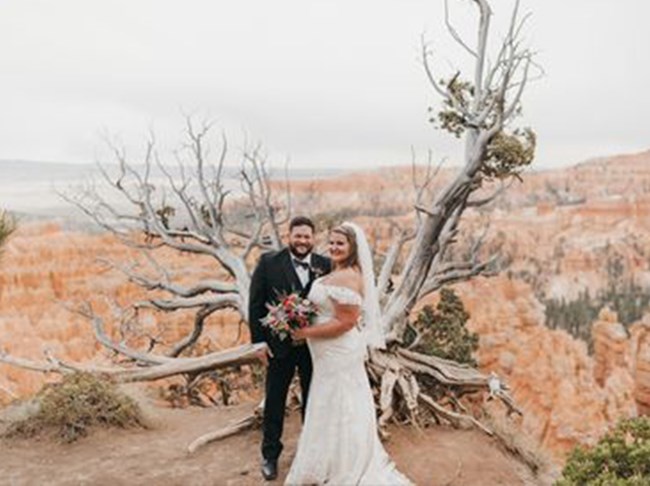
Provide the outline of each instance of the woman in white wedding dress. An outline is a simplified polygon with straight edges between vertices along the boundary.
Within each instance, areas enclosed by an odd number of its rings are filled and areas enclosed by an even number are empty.
[[[373,398],[364,363],[367,347],[382,347],[383,343],[370,252],[365,236],[359,227],[350,223],[345,223],[331,231],[329,249],[334,268],[332,273],[315,281],[308,298],[319,306],[319,314],[313,326],[293,332],[293,339],[307,339],[313,363],[313,374],[304,422],[296,454],[285,484],[290,485],[407,485],[412,483],[395,468],[379,439]]]

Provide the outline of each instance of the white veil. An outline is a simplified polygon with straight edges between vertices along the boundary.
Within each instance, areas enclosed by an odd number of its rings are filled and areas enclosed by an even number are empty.
[[[354,231],[356,238],[358,250],[359,262],[363,280],[364,290],[364,300],[362,310],[363,311],[361,325],[361,329],[368,347],[372,349],[385,349],[386,345],[384,332],[382,328],[381,312],[379,302],[378,292],[375,280],[373,260],[370,248],[364,232],[358,225],[350,222],[345,222],[341,225],[347,227]]]

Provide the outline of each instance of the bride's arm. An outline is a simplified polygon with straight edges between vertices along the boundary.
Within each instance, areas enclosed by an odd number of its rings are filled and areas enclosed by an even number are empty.
[[[347,332],[355,326],[360,315],[360,307],[357,305],[341,304],[334,300],[334,315],[331,320],[321,325],[300,329],[292,332],[293,339],[316,338],[331,338],[339,336]]]

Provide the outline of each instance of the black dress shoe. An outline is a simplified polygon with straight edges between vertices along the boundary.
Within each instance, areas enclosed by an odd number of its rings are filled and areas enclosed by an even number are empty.
[[[263,460],[261,469],[264,479],[269,481],[277,478],[278,474],[277,465],[277,461],[265,459]]]

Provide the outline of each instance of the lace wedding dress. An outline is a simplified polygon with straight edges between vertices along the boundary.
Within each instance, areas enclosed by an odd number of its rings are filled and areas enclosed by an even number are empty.
[[[342,335],[334,338],[307,340],[313,363],[313,372],[305,418],[296,454],[285,484],[290,485],[411,485],[410,481],[395,469],[395,465],[391,462],[378,437],[373,397],[364,365],[366,342],[358,328],[354,327]],[[324,324],[332,318],[334,310],[330,298],[342,304],[362,305],[362,297],[350,288],[325,284],[321,278],[314,282],[308,298],[319,306],[320,312],[314,325]]]

